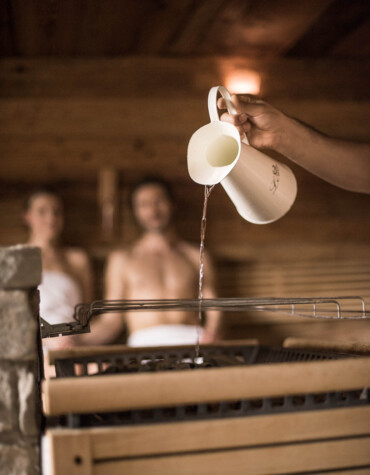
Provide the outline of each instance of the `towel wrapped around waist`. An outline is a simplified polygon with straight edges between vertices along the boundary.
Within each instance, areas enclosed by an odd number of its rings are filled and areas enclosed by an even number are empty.
[[[201,338],[203,330],[192,325],[176,324],[167,324],[165,325],[160,325],[149,327],[133,332],[129,337],[127,342],[129,346],[138,347],[153,346],[192,345],[197,343],[198,333],[199,330],[199,338]]]

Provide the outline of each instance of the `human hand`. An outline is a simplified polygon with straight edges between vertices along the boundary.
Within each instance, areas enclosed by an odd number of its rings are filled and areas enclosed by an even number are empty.
[[[241,135],[245,133],[250,144],[257,148],[263,148],[278,149],[289,118],[280,111],[269,104],[251,95],[233,95],[232,99],[238,114],[222,113],[221,120],[232,124],[237,127]],[[226,103],[224,99],[220,98],[217,103],[219,109],[226,109]]]

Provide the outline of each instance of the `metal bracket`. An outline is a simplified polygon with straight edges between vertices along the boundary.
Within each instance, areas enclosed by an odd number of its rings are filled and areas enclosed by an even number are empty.
[[[65,323],[55,324],[51,324],[46,321],[40,317],[41,335],[42,338],[56,337],[61,336],[67,336],[90,332],[90,327],[88,323],[84,325],[77,321],[73,321]]]

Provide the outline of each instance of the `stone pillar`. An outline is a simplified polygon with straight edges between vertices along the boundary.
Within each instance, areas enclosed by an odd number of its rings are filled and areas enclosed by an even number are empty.
[[[39,248],[27,246],[14,246],[6,248],[0,248],[0,473],[5,475],[35,475],[40,473],[40,456],[39,452],[41,425],[40,376],[39,350],[40,346],[39,321],[39,296],[37,288],[41,280],[41,254]]]

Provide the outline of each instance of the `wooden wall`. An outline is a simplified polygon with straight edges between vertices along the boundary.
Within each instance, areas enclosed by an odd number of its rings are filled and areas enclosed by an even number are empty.
[[[7,225],[0,228],[0,243],[9,244],[25,239],[19,218],[20,201],[31,186],[43,183],[54,183],[65,196],[70,227],[66,230],[67,240],[92,248],[100,246],[99,220],[96,189],[99,170],[107,166],[114,167],[119,175],[120,187],[120,225],[117,230],[116,241],[131,240],[134,233],[126,205],[127,186],[147,173],[161,174],[173,182],[178,195],[180,211],[179,226],[185,237],[194,241],[198,239],[199,218],[203,191],[189,179],[186,168],[186,148],[190,135],[207,121],[206,95],[210,86],[221,83],[229,70],[248,68],[260,73],[262,81],[262,96],[285,111],[327,133],[346,138],[365,140],[369,138],[370,115],[368,81],[369,66],[359,61],[324,61],[282,60],[266,63],[251,62],[237,58],[183,59],[128,58],[104,60],[61,59],[2,60],[0,64],[0,153],[1,213]],[[342,191],[318,179],[293,164],[298,180],[299,191],[296,204],[290,213],[279,222],[266,226],[255,226],[241,220],[220,188],[215,190],[210,201],[208,243],[210,247],[243,251],[246,245],[274,245],[282,243],[343,242],[368,242],[370,196]]]
[[[67,219],[65,237],[68,243],[87,248],[101,268],[104,258],[112,247],[129,242],[138,234],[127,205],[127,194],[132,183],[146,174],[159,174],[173,182],[178,201],[177,224],[180,234],[186,239],[198,244],[203,191],[201,187],[191,182],[186,170],[186,148],[190,136],[199,127],[208,122],[206,101],[208,89],[213,85],[222,84],[230,70],[249,69],[261,74],[261,95],[279,108],[329,134],[349,139],[368,140],[370,116],[368,80],[370,67],[361,61],[327,60],[279,60],[268,62],[253,62],[239,58],[165,59],[131,57],[123,59],[5,59],[0,62],[0,245],[8,245],[24,241],[27,235],[20,218],[23,199],[33,187],[42,184],[51,184],[59,190],[66,204]],[[334,260],[344,257],[362,259],[369,256],[370,196],[339,190],[290,163],[298,179],[298,196],[293,208],[281,221],[265,226],[253,225],[242,220],[219,186],[210,197],[206,246],[212,252],[219,267],[219,286],[221,295],[228,295],[230,290],[222,279],[229,262],[292,262],[298,259]],[[108,166],[114,168],[119,179],[117,228],[109,241],[102,236],[97,187],[100,170]],[[235,286],[245,296],[249,290]]]

